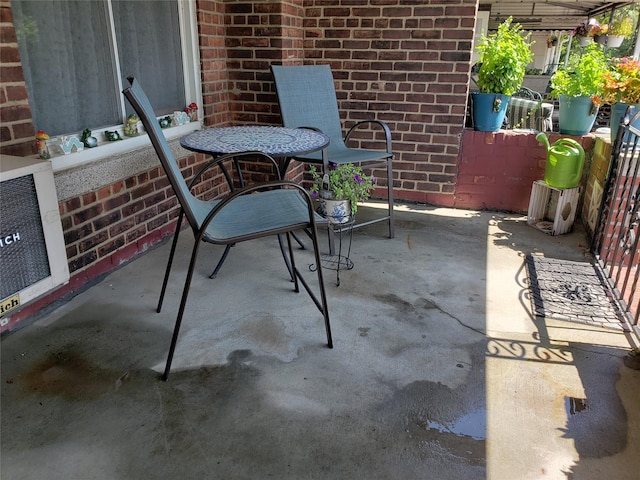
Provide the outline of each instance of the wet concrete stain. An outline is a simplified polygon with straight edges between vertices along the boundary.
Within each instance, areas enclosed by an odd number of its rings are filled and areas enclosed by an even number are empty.
[[[417,381],[397,391],[392,400],[383,405],[383,409],[392,411],[391,418],[396,418],[401,424],[409,451],[418,458],[427,463],[432,470],[433,478],[438,478],[439,474],[446,475],[457,468],[462,472],[475,472],[469,478],[484,478],[486,463],[486,407],[484,399],[484,357],[486,342],[482,341],[468,346],[471,361],[470,374],[466,382],[455,389],[438,382]],[[431,463],[434,450],[442,453],[441,459],[447,458],[446,467],[438,461]]]
[[[396,312],[394,316],[395,320],[399,322],[422,326],[426,325],[425,319],[434,311],[440,311],[440,308],[434,303],[425,298],[419,298],[413,303],[405,300],[394,294],[388,294],[384,295],[374,295],[374,299],[395,309]]]
[[[359,336],[364,337],[368,336],[368,332],[370,331],[370,327],[360,327],[358,328]]]
[[[46,395],[61,396],[73,400],[85,400],[94,399],[111,389],[116,389],[123,378],[126,378],[127,372],[118,374],[99,367],[88,358],[70,349],[65,350],[48,354],[46,359],[37,363],[24,373],[21,380],[23,388],[28,392]]]
[[[385,295],[376,295],[375,298],[382,303],[393,306],[401,313],[418,313],[423,310],[439,309],[437,305],[425,298],[419,298],[414,304],[407,301],[394,294],[387,294]]]
[[[589,371],[590,375],[584,377],[582,382],[585,394],[585,398],[565,397],[565,405],[567,417],[566,428],[562,429],[565,438],[570,438],[574,440],[575,447],[581,458],[600,458],[616,454],[624,450],[627,445],[627,414],[615,386],[619,376],[620,360],[608,354],[606,347],[601,348],[592,346],[589,352],[578,349],[573,351],[575,365],[578,372]],[[598,372],[597,376],[592,374]],[[592,440],[598,438],[597,442]]]

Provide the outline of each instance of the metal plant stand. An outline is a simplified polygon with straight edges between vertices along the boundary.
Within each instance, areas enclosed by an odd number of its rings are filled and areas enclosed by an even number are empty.
[[[328,254],[321,255],[322,263],[322,267],[336,271],[336,286],[340,286],[340,270],[351,270],[355,266],[349,257],[351,248],[353,228],[355,221],[355,216],[351,215],[345,222],[342,218],[340,223],[336,223],[332,222],[330,217],[328,222],[329,235],[334,235],[337,239],[337,245],[334,242],[334,249]],[[315,263],[309,266],[310,271],[316,271]],[[343,248],[346,248],[346,255],[343,255]],[[337,251],[335,248],[337,246]]]

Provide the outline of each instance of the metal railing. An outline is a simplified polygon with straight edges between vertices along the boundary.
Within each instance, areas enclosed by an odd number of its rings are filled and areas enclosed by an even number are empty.
[[[632,125],[640,119],[640,111],[630,122],[627,114],[620,125],[614,145],[608,174],[604,189],[603,198],[592,242],[592,251],[610,283],[614,295],[631,326],[638,327],[640,322],[640,166],[640,130]]]

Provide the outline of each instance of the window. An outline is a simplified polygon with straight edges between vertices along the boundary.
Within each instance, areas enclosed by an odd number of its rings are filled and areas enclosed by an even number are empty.
[[[122,125],[132,110],[120,92],[128,85],[126,77],[132,74],[141,82],[158,116],[184,110],[191,101],[201,105],[197,61],[197,40],[194,36],[195,10],[194,0],[89,0],[11,0],[17,37],[35,128],[46,132],[51,136],[77,134],[88,128],[99,141],[99,145],[105,144],[104,130],[122,130]]]

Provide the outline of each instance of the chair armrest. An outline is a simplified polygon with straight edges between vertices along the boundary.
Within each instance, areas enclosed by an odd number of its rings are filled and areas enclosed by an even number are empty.
[[[392,143],[391,132],[388,126],[385,122],[378,120],[364,120],[358,122],[350,128],[344,138],[344,142],[347,143],[348,139],[355,129],[363,125],[368,124],[372,124],[377,125],[383,129],[385,136],[386,145],[386,149],[387,153],[392,154]]]
[[[252,194],[263,191],[287,188],[297,190],[306,204],[308,215],[308,221],[305,225],[301,225],[302,228],[309,225],[316,229],[316,218],[313,206],[313,201],[308,191],[300,185],[294,182],[286,180],[279,180],[253,185],[236,190],[214,205],[205,218],[200,229],[196,234],[196,240],[200,241],[205,234],[209,225],[217,215],[232,204],[232,202],[242,196],[249,196],[253,198]],[[235,207],[231,206],[232,210]]]

